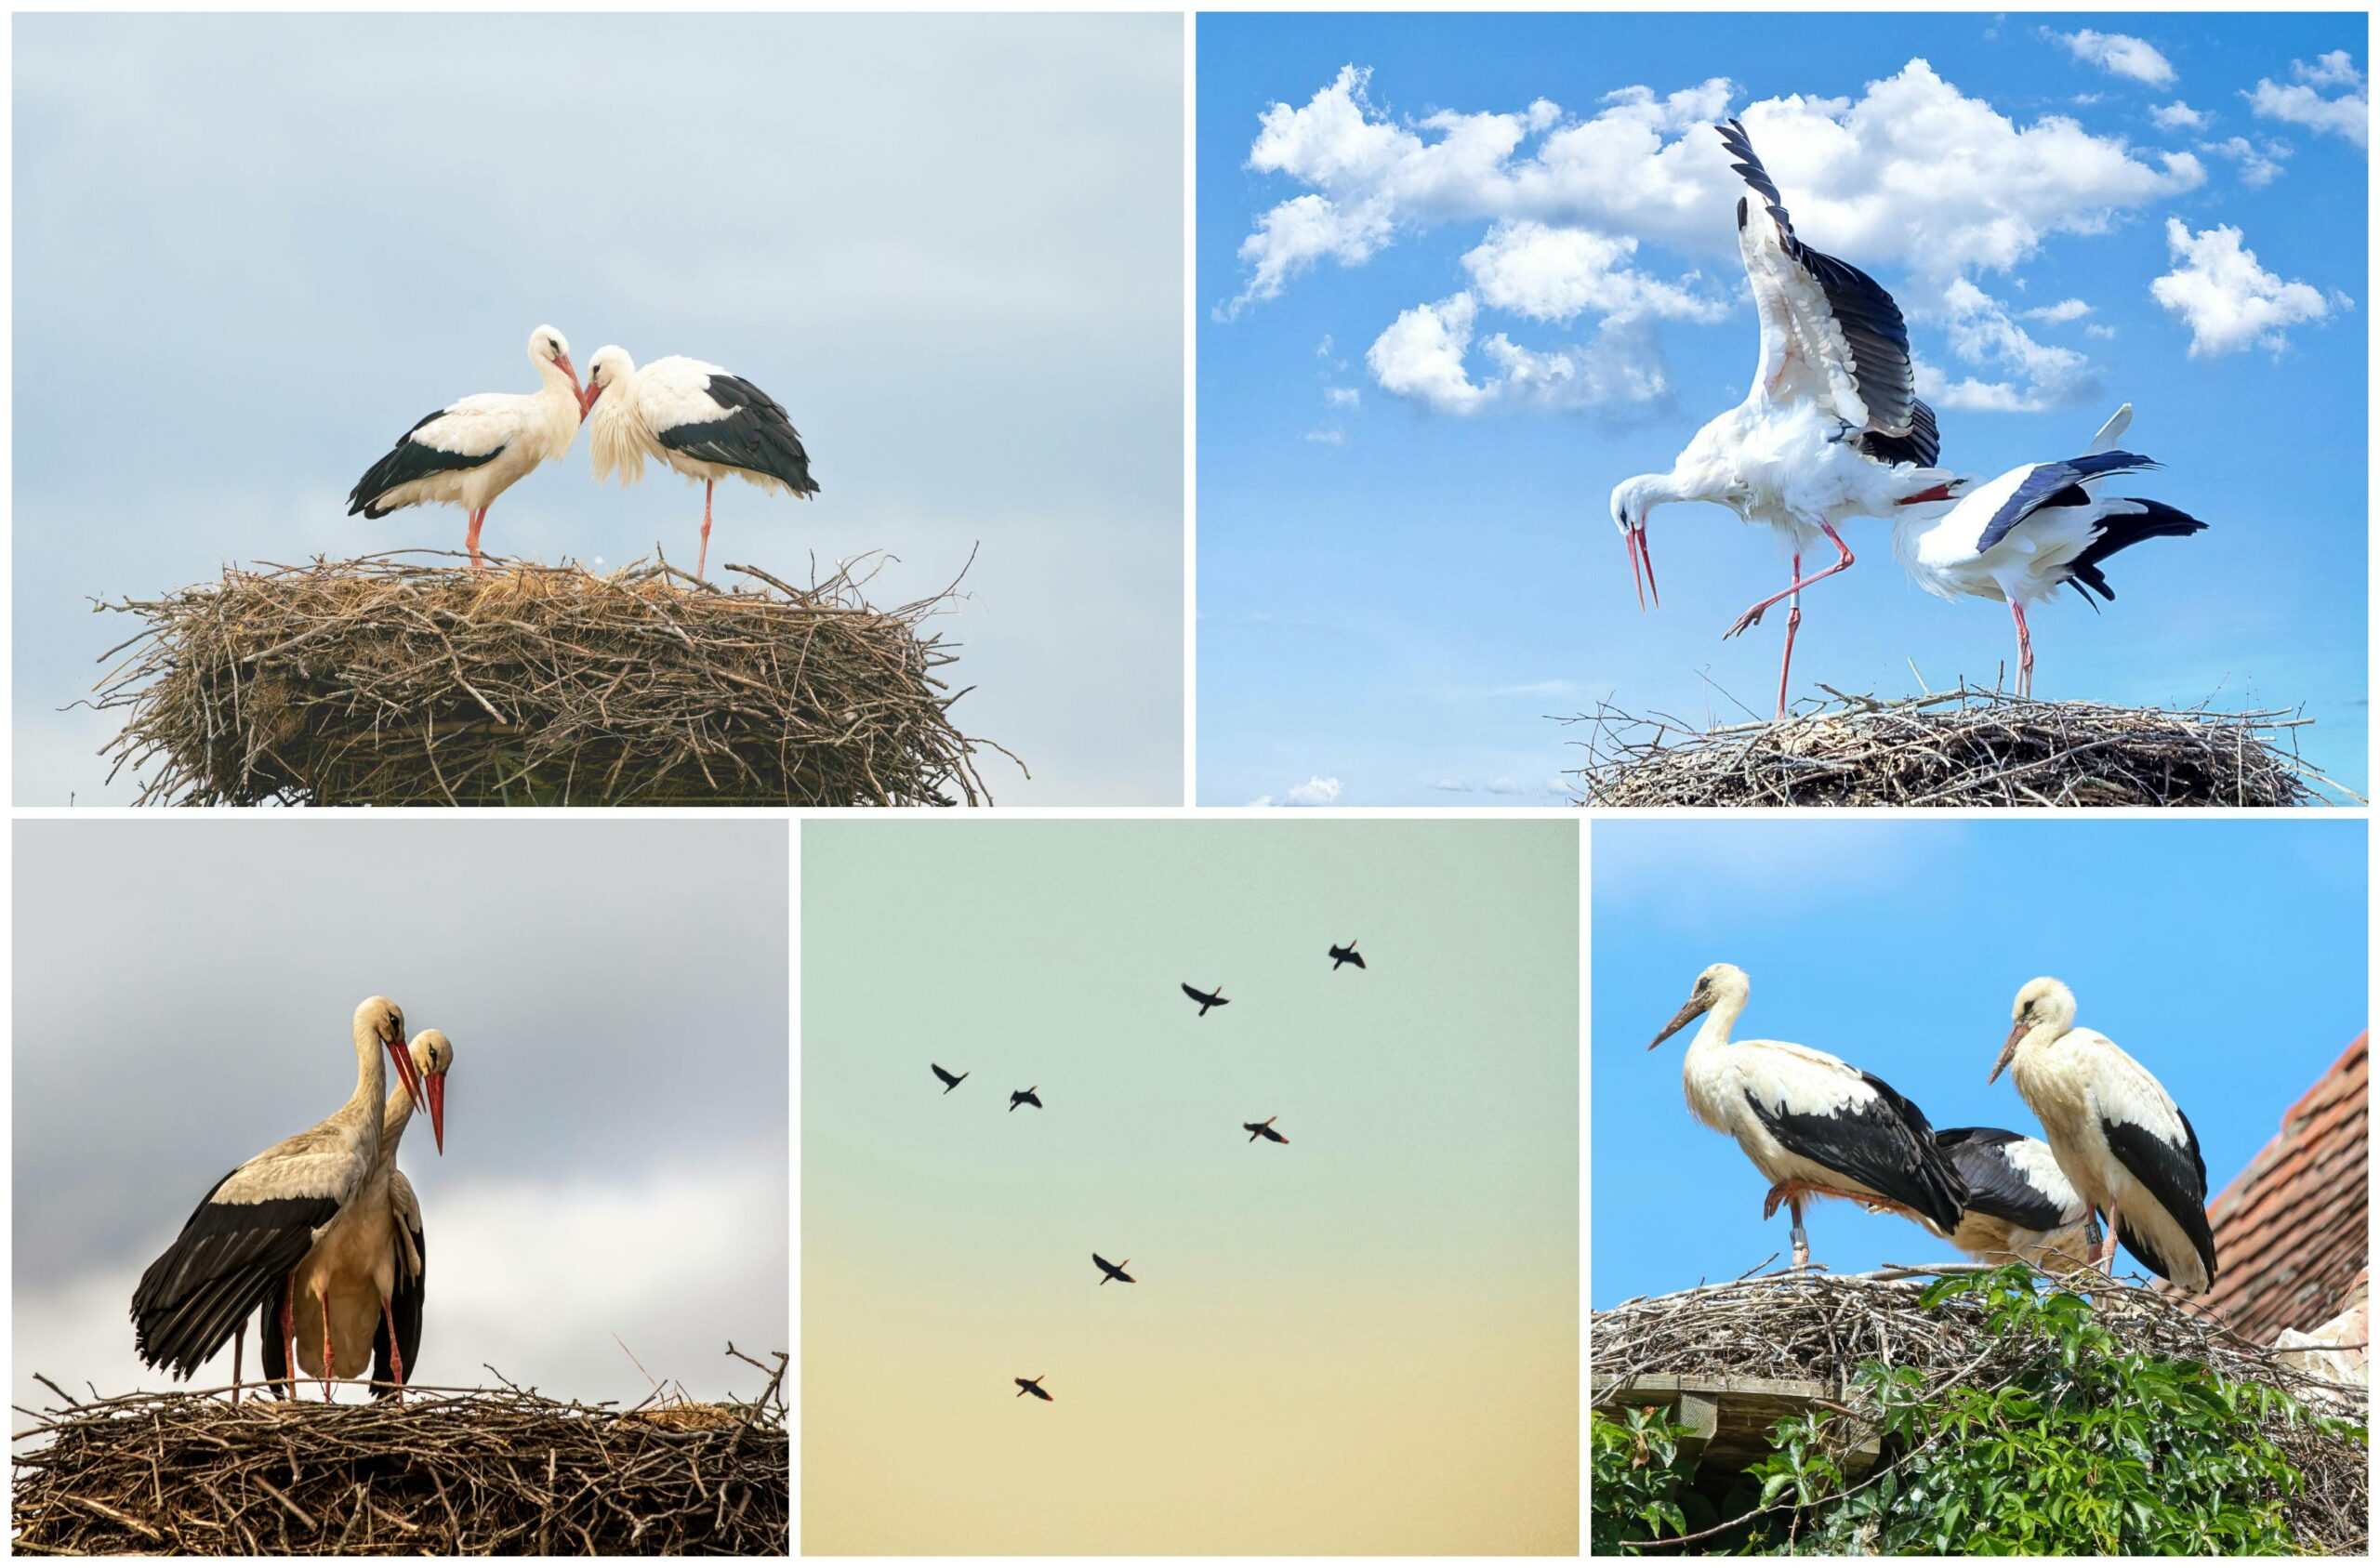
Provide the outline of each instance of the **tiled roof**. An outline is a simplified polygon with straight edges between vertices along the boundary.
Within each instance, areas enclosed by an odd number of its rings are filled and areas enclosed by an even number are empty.
[[[2368,1031],[2286,1112],[2281,1129],[2210,1206],[2218,1262],[2216,1285],[2202,1298],[2252,1340],[2268,1344],[2283,1328],[2313,1329],[2352,1304],[2367,1288]]]

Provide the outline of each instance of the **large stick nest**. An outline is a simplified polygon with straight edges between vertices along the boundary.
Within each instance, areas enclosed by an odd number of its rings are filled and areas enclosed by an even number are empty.
[[[137,804],[617,805],[977,805],[990,801],[974,762],[977,746],[948,717],[959,696],[935,674],[956,652],[923,626],[951,592],[885,611],[868,605],[850,567],[799,589],[750,566],[727,566],[753,586],[721,593],[659,561],[597,574],[578,566],[501,562],[491,572],[402,561],[402,552],[350,560],[226,568],[222,578],[153,599],[100,605],[142,619],[146,628],[102,658],[124,657],[99,684],[97,706],[126,715],[108,755],[141,781]]]
[[[749,1403],[707,1404],[676,1398],[622,1411],[549,1399],[528,1390],[409,1390],[403,1399],[349,1403],[287,1403],[250,1396],[235,1406],[218,1391],[139,1394],[80,1403],[37,1414],[13,1457],[13,1550],[21,1553],[374,1554],[789,1554],[790,1462],[782,1353],[762,1393]]]
[[[1968,685],[1893,701],[1829,692],[1832,700],[1787,718],[1699,729],[1680,719],[1633,716],[1607,705],[1564,721],[1589,726],[1582,803],[1594,806],[2287,807],[2317,802],[2316,784],[2351,800],[2352,793],[2312,771],[2280,742],[2310,720],[2283,709],[2223,713],[2037,700]]]
[[[1974,1272],[1973,1268],[1923,1269],[1893,1267],[1864,1275],[1778,1272],[1629,1301],[1590,1316],[1591,1370],[1620,1380],[1593,1397],[1599,1408],[1629,1404],[1624,1379],[1645,1373],[1816,1381],[1846,1405],[1862,1398],[1851,1377],[1864,1361],[1924,1370],[1928,1400],[1955,1384],[1988,1389],[2025,1373],[2042,1347],[1990,1332],[1981,1302],[1955,1296],[1928,1310],[1918,1302],[1923,1284],[1940,1273]],[[2089,1285],[2100,1321],[2132,1351],[2199,1362],[2226,1379],[2279,1388],[2316,1415],[2344,1416],[2363,1427],[2370,1390],[2321,1377],[2272,1348],[2250,1341],[2182,1295],[2094,1275]],[[2297,1539],[2328,1552],[2361,1556],[2369,1541],[2368,1455],[2365,1444],[2276,1412],[2262,1421],[2263,1430],[2306,1482],[2283,1510]]]

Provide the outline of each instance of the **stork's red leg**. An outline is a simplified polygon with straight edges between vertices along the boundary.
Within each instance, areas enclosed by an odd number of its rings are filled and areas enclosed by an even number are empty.
[[[1800,590],[1850,567],[1856,558],[1830,523],[1822,521],[1818,524],[1826,536],[1839,551],[1838,562],[1805,578],[1797,577],[1787,588],[1746,611],[1723,635],[1723,639],[1738,635],[1758,623],[1765,610],[1797,594]]]
[[[482,507],[469,512],[467,538],[467,547],[471,557],[474,570],[483,570],[484,564],[481,556],[480,536],[487,507]]]
[[[712,501],[716,481],[706,481],[706,508],[701,533],[701,544],[698,555],[697,578],[702,578],[706,573],[707,542],[712,527]]]
[[[2030,697],[2032,670],[2034,663],[2028,625],[2021,604],[2012,600],[2009,604],[2017,632],[2020,656],[2018,669],[2018,696]]]
[[[1802,615],[1796,590],[1792,596],[1781,664],[1776,712],[1776,718],[1780,720],[1786,717],[1792,656]],[[1793,576],[1798,581],[1801,572],[1801,556],[1797,550],[1792,557]]]
[[[332,1381],[334,1366],[330,1307],[325,1287],[317,1291],[323,1317],[323,1382],[325,1403],[333,1401]]]
[[[284,1369],[287,1386],[284,1396],[294,1402],[296,1398],[297,1366],[294,1351],[295,1341],[294,1298],[297,1276],[293,1270],[283,1291],[281,1331],[284,1345]]]
[[[391,1380],[401,1387],[406,1382],[406,1376],[397,1331],[393,1322],[391,1308],[388,1298],[384,1297],[383,1301],[384,1321],[389,1337],[390,1358]]]

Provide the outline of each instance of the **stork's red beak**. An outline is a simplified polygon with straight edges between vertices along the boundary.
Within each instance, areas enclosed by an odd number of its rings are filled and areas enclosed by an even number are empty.
[[[416,1111],[425,1109],[424,1093],[416,1066],[411,1058],[408,1042],[401,1036],[386,1043],[396,1066],[399,1077]]]
[[[1673,1019],[1648,1045],[1647,1050],[1655,1048],[1677,1033],[1695,1018],[1706,1011],[1710,1004],[1699,995],[1690,998]]]
[[[602,385],[589,383],[580,391],[579,398],[582,424],[593,404],[602,395],[603,389]]]
[[[427,1078],[428,1106],[433,1131],[433,1138],[439,1153],[443,1155],[443,1127],[444,1091],[446,1074],[443,1071],[431,1074]]]
[[[555,362],[570,379],[575,399],[580,405],[582,424],[588,399],[570,357],[565,353],[558,356]]]
[[[1988,1076],[1987,1083],[1994,1082],[2010,1062],[2016,1048],[2028,1032],[2028,1025],[2020,1019],[2014,1023],[2002,1050]]]
[[[1649,555],[1649,541],[1646,532],[1642,527],[1631,526],[1625,533],[1633,573],[1636,577],[1636,589],[1641,612],[1646,606],[1646,589],[1650,586],[1652,597],[1652,607],[1659,608],[1658,584],[1655,579]]]

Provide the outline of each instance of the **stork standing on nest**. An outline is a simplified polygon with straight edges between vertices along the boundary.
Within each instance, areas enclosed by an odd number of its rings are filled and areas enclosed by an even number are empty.
[[[358,1081],[348,1101],[316,1127],[268,1149],[228,1173],[200,1203],[173,1244],[145,1270],[131,1302],[138,1352],[145,1364],[166,1367],[177,1380],[186,1379],[229,1340],[234,1344],[233,1399],[238,1399],[240,1349],[246,1315],[303,1260],[323,1232],[361,1191],[379,1154],[388,1058],[395,1062],[407,1097],[420,1106],[425,1093],[416,1076],[402,1010],[386,997],[373,996],[357,1007],[351,1021]]]
[[[1791,1207],[1792,1263],[1797,1270],[1811,1266],[1803,1209],[1810,1196],[1845,1197],[1906,1215],[1947,1240],[1955,1232],[1968,1194],[1965,1183],[1937,1144],[1924,1113],[1882,1080],[1823,1051],[1777,1040],[1730,1040],[1730,1030],[1749,1000],[1749,978],[1737,967],[1720,962],[1701,971],[1685,1005],[1646,1048],[1655,1048],[1699,1016],[1704,1021],[1686,1053],[1683,1082],[1690,1111],[1705,1126],[1731,1136],[1771,1185],[1762,1218],[1772,1218],[1781,1201]]]
[[[2027,983],[2016,995],[2011,1030],[1987,1081],[2010,1069],[2018,1092],[2041,1121],[2059,1166],[2085,1201],[2108,1218],[2100,1258],[2111,1279],[2117,1239],[2151,1271],[2191,1294],[2206,1291],[2216,1278],[2215,1248],[2206,1212],[2206,1170],[2194,1128],[2161,1082],[2103,1034],[2075,1027],[2076,1005],[2071,990],[2055,978],[2042,977]]]
[[[1740,177],[1759,199],[1739,197],[1737,234],[1760,326],[1760,360],[1743,403],[1703,425],[1666,474],[1642,474],[1621,481],[1610,494],[1611,514],[1629,548],[1641,607],[1647,586],[1659,604],[1646,525],[1652,507],[1666,502],[1713,502],[1774,531],[1792,551],[1792,577],[1785,590],[1748,609],[1723,635],[1731,638],[1758,624],[1766,610],[1790,600],[1776,715],[1784,718],[1791,661],[1801,616],[1799,591],[1855,563],[1835,525],[1852,516],[1889,516],[1911,502],[1951,499],[1962,481],[1935,467],[1941,447],[1934,412],[1918,398],[1905,321],[1893,296],[1867,273],[1802,243],[1742,125],[1732,119],[1715,127]],[[1802,556],[1824,540],[1838,551],[1838,561],[1804,578]]]
[[[1968,1194],[1958,1227],[1950,1239],[1964,1254],[1992,1265],[2021,1261],[2037,1270],[2060,1274],[2088,1267],[2101,1234],[2095,1215],[2058,1166],[2053,1150],[2042,1140],[1995,1127],[1960,1127],[1937,1131],[1934,1140],[1967,1185]]]
[[[640,369],[623,348],[606,345],[591,358],[582,407],[591,411],[590,447],[595,477],[601,483],[616,472],[624,487],[640,481],[648,456],[705,485],[707,494],[695,578],[705,575],[715,484],[730,476],[804,500],[819,493],[802,441],[784,408],[753,384],[713,364],[681,356],[668,356]]]
[[[322,1380],[326,1402],[332,1397],[331,1380],[354,1378],[370,1364],[377,1397],[390,1397],[407,1380],[417,1355],[426,1290],[426,1239],[416,1194],[394,1162],[414,1109],[412,1097],[403,1086],[383,1105],[380,1150],[362,1188],[326,1228],[287,1281],[276,1281],[260,1310],[258,1323],[268,1383],[284,1399],[297,1397],[291,1364]],[[430,1028],[415,1036],[408,1051],[427,1099],[434,1140],[442,1154],[444,1086],[455,1052],[443,1032]]]
[[[478,541],[491,502],[539,465],[562,457],[573,443],[583,415],[579,381],[561,332],[542,325],[532,334],[527,351],[541,378],[540,390],[530,394],[485,393],[466,396],[422,418],[363,475],[350,494],[348,514],[376,519],[400,508],[426,503],[457,504],[469,511],[467,544],[475,570],[483,566]]]
[[[2187,536],[2204,530],[2205,522],[2162,502],[2134,497],[2102,497],[2098,491],[2112,476],[2158,467],[2147,457],[2114,448],[2133,415],[2127,402],[2104,425],[2084,455],[2062,461],[2025,464],[1976,487],[1953,504],[1912,507],[1896,520],[1892,540],[1896,556],[1917,586],[1941,598],[1977,597],[2008,604],[2018,639],[2017,694],[2030,697],[2034,660],[2025,608],[2070,584],[2086,603],[2114,599],[2101,565],[2109,557],[2148,538]]]

